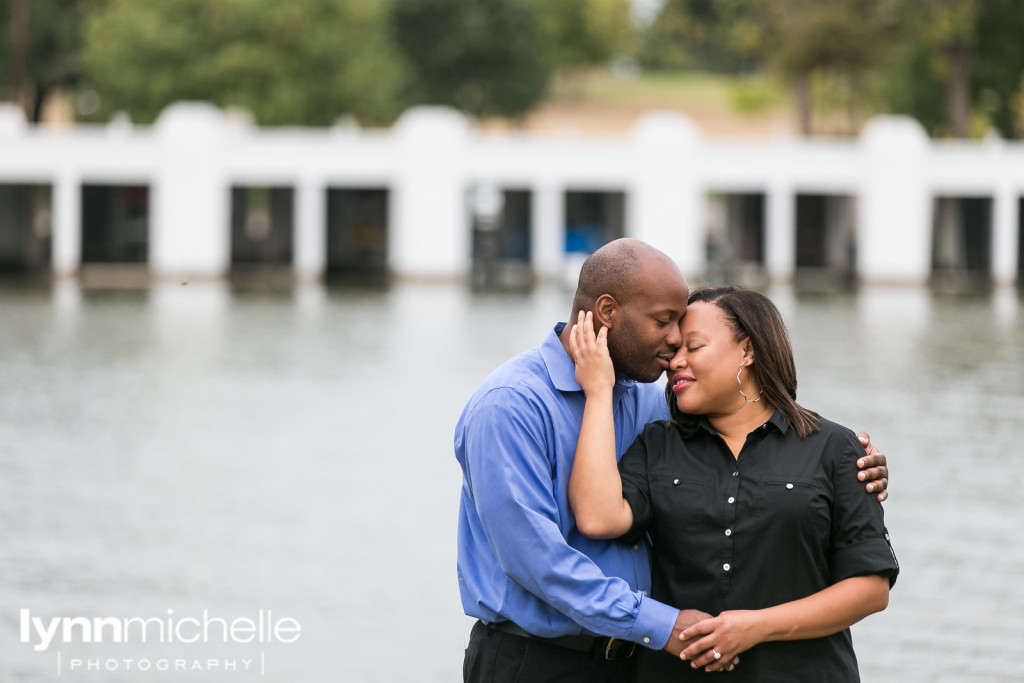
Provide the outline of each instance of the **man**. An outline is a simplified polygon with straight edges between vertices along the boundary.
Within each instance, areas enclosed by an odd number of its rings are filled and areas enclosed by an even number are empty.
[[[677,634],[705,615],[699,611],[673,608],[649,598],[650,568],[646,546],[587,539],[578,530],[568,502],[568,484],[585,402],[569,351],[570,326],[559,323],[540,346],[511,359],[486,378],[466,406],[456,426],[455,453],[463,471],[458,547],[458,577],[464,611],[479,619],[472,630],[464,664],[464,681],[597,682],[630,680],[636,644],[678,654],[684,644]],[[647,423],[669,417],[664,394],[656,383],[681,343],[679,323],[686,310],[688,287],[676,264],[664,254],[639,240],[621,239],[607,244],[588,258],[581,271],[570,321],[581,311],[594,310],[595,325],[608,327],[607,343],[618,377],[614,393],[614,414],[617,456],[621,456]],[[884,498],[887,484],[885,458],[868,444],[868,454],[858,461],[868,490]]]

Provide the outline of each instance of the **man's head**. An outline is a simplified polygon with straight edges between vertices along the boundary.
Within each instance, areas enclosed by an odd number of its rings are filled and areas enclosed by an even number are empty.
[[[679,324],[686,309],[688,286],[675,263],[663,253],[639,240],[625,238],[610,242],[593,253],[583,265],[573,305],[573,321],[579,311],[593,311],[595,327],[608,327],[608,349],[617,372],[640,382],[654,382],[663,373],[681,342]]]

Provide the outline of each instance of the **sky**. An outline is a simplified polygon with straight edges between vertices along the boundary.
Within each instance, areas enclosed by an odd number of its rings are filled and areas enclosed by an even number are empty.
[[[653,18],[665,0],[632,0],[633,10],[636,17],[642,21],[648,21]]]

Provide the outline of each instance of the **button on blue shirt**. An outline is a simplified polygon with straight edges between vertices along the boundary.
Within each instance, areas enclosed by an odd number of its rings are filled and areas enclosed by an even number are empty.
[[[666,644],[679,611],[645,596],[650,589],[649,551],[643,542],[635,545],[586,538],[578,531],[568,500],[568,485],[586,398],[575,378],[575,367],[557,337],[565,325],[560,323],[548,334],[541,346],[514,357],[492,373],[469,400],[456,426],[454,446],[463,473],[458,536],[458,578],[465,614],[488,621],[511,621],[535,635],[546,637],[587,633],[619,637],[660,649]],[[621,456],[647,423],[669,417],[662,387],[619,378],[612,396],[617,456]]]

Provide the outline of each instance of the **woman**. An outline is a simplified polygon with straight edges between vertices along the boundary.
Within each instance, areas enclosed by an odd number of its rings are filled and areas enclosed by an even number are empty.
[[[587,402],[570,483],[570,500],[579,529],[588,536],[631,540],[650,532],[653,543],[653,597],[679,607],[699,609],[715,616],[687,628],[680,637],[689,641],[679,660],[663,652],[644,651],[637,680],[676,680],[722,670],[740,653],[742,662],[726,677],[736,681],[859,681],[849,625],[887,606],[889,589],[898,572],[878,501],[858,484],[853,467],[861,447],[852,431],[828,421],[796,404],[796,374],[791,346],[779,312],[764,295],[732,286],[694,290],[682,323],[682,346],[671,361],[667,391],[671,420],[649,424],[616,466],[611,401],[615,378],[606,348],[604,327],[595,336],[591,314],[581,317],[572,334],[571,347]]]

